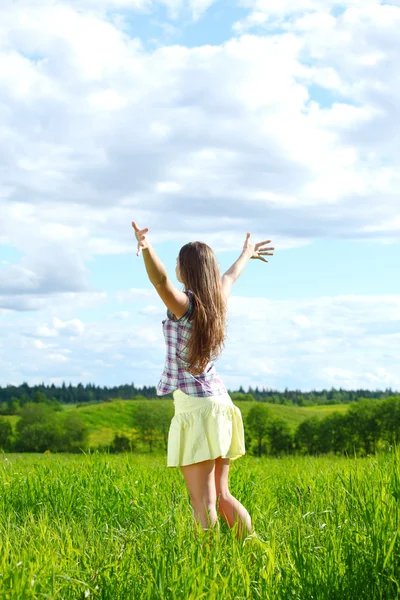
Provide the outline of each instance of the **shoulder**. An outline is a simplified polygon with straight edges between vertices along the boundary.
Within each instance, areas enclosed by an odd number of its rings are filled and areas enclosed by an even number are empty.
[[[173,321],[178,322],[183,322],[189,319],[193,313],[194,307],[194,299],[193,292],[190,290],[184,290],[184,294],[188,297],[189,301],[189,303],[186,312],[178,319],[170,309],[168,309],[167,314],[168,318]]]
[[[171,281],[167,277],[160,282],[154,285],[155,288],[159,296],[166,306],[174,315],[183,316],[187,311],[189,303],[187,294],[175,287]]]

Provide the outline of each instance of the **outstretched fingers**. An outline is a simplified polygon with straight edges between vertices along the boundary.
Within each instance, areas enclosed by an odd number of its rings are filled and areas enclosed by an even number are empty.
[[[147,228],[140,230],[140,229],[136,223],[137,222],[132,221],[132,225],[135,231],[135,234],[143,234],[149,231],[149,229]]]
[[[137,247],[137,251],[136,255],[139,256],[143,247],[145,247],[145,235],[149,230],[148,228],[140,229],[135,221],[132,221],[132,226],[134,229],[136,238],[138,243]]]

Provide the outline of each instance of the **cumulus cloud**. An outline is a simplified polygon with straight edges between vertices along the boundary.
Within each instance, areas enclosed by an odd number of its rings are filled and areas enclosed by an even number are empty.
[[[56,317],[52,317],[52,325],[50,326],[46,323],[37,327],[35,335],[39,337],[55,337],[67,335],[67,336],[76,337],[82,335],[84,331],[84,324],[80,320],[76,318],[66,322],[64,322],[60,319]],[[45,347],[43,346],[37,346],[40,347]]]
[[[122,311],[118,311],[114,313],[110,313],[108,316],[109,319],[121,319],[121,320],[129,318],[131,316],[131,312],[129,311],[124,310]]]
[[[155,232],[162,230],[152,216],[158,211],[171,234],[180,235],[177,216],[192,230],[213,214],[215,232],[234,234],[250,225],[261,231],[267,218],[273,236],[310,242],[316,237],[332,235],[343,237],[394,238],[398,232],[391,224],[399,186],[393,112],[399,92],[393,59],[398,53],[397,31],[400,8],[374,3],[356,6],[325,21],[297,19],[283,35],[246,35],[217,46],[186,47],[173,45],[146,52],[139,41],[97,15],[75,10],[74,4],[32,5],[23,12],[15,5],[4,12],[2,58],[2,101],[6,107],[2,135],[9,149],[5,169],[5,202],[10,215],[3,226],[2,239],[19,247],[22,239],[17,230],[18,209],[34,222],[36,214],[45,215],[41,239],[53,244],[54,236],[76,243],[82,255],[129,251],[130,233],[120,225],[134,209],[137,219],[153,225]],[[339,94],[332,105],[322,106],[312,98],[310,87],[316,84]],[[230,221],[223,222],[228,202]],[[359,49],[368,46],[368,57]],[[34,229],[29,234],[38,243]],[[76,204],[83,212],[70,209]]]
[[[38,295],[22,294],[12,294],[0,296],[0,314],[5,314],[9,315],[16,312],[27,312],[32,311],[39,312],[44,312],[51,314],[58,311],[64,306],[66,310],[73,308],[76,312],[101,305],[106,304],[108,300],[107,292],[97,291],[91,292],[69,292]]]
[[[128,290],[120,290],[115,293],[115,297],[118,302],[133,302],[139,300],[151,300],[154,296],[154,290],[150,289],[132,288]]]
[[[193,19],[197,20],[200,17],[217,1],[215,0],[189,0],[189,5],[192,12]]]
[[[330,387],[386,389],[400,389],[398,369],[400,358],[400,295],[379,295],[373,296],[343,295],[343,296],[288,300],[273,300],[232,296],[229,301],[228,334],[224,351],[216,366],[230,389],[251,385],[282,390],[286,387],[306,390]],[[162,305],[147,304],[145,309],[121,292],[115,292],[122,306],[130,305],[129,316],[118,312],[106,319],[93,319],[84,325],[79,319],[23,315],[14,323],[5,321],[0,334],[0,385],[28,380],[32,383],[55,379],[76,382],[98,381],[108,385],[133,381],[138,385],[156,385],[162,372],[165,356],[165,348],[161,325],[165,313]],[[148,290],[136,290],[136,296],[146,300]],[[7,347],[1,343],[7,339]]]
[[[119,367],[118,378],[143,377],[143,370],[135,370],[135,359],[157,371],[164,348],[160,331],[150,320],[161,317],[150,290],[120,290],[112,298],[122,309],[100,317],[109,295],[88,285],[90,260],[95,256],[134,252],[131,219],[150,228],[155,240],[186,241],[188,236],[206,241],[218,251],[236,248],[247,230],[265,240],[265,230],[279,250],[310,244],[317,238],[366,239],[388,244],[399,239],[398,198],[400,190],[397,111],[400,89],[396,67],[399,50],[400,7],[375,0],[283,0],[275,3],[263,0],[244,0],[249,16],[234,26],[232,38],[218,45],[161,45],[150,49],[129,17],[134,13],[151,16],[156,8],[166,8],[170,19],[189,14],[198,20],[212,4],[211,0],[132,0],[32,1],[3,3],[0,27],[0,145],[2,149],[0,243],[12,246],[25,254],[17,264],[2,261],[0,273],[0,314],[13,341],[0,365],[6,381],[42,378],[46,368],[53,381],[60,380],[60,364],[66,377],[78,381]],[[395,386],[399,320],[396,297],[384,299],[386,316],[381,318],[377,298],[319,298],[295,305],[243,299],[232,303],[230,339],[222,366],[231,385],[257,381],[278,386],[286,376],[295,382],[391,383]],[[84,325],[77,313],[93,307],[93,322]],[[275,321],[265,321],[265,314],[275,314]]]
[[[68,362],[70,359],[62,354],[60,353],[48,353],[47,358],[48,360],[53,361],[57,363],[61,363]]]
[[[24,294],[28,293],[43,294],[66,291],[86,291],[88,287],[86,281],[88,270],[83,264],[79,256],[69,252],[66,248],[62,248],[57,252],[57,247],[53,246],[51,255],[46,255],[42,252],[31,252],[29,256],[22,258],[19,264],[3,268],[0,272],[0,294]]]
[[[230,322],[226,352],[220,362],[222,369],[225,361],[231,366],[225,377],[233,384],[240,385],[240,379],[244,377],[251,385],[284,388],[284,380],[301,389],[329,387],[359,388],[363,387],[384,389],[389,386],[397,390],[400,384],[396,363],[399,359],[400,337],[399,319],[400,313],[400,295],[367,296],[347,295],[346,296],[311,298],[292,301],[281,301],[252,298],[232,297],[230,301]],[[374,322],[371,328],[371,314],[375,315]]]
[[[325,18],[332,13],[332,17],[338,12],[340,13],[349,8],[366,8],[392,3],[385,0],[346,0],[346,3],[341,0],[284,0],[274,3],[267,0],[241,0],[241,5],[250,9],[249,13],[242,19],[234,23],[233,28],[237,31],[241,31],[258,26],[271,27],[276,28],[277,25],[284,27],[295,18],[303,17],[305,15],[315,18],[315,15]]]

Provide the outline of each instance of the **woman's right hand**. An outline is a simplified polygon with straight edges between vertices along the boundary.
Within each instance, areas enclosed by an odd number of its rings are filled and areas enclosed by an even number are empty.
[[[256,244],[251,244],[250,239],[251,234],[247,233],[245,242],[243,248],[244,251],[250,253],[250,258],[255,259],[259,259],[265,262],[270,262],[262,256],[268,255],[272,256],[274,252],[268,252],[268,250],[274,250],[274,247],[270,247],[264,248],[265,244],[271,243],[271,240],[264,241]]]
[[[133,226],[135,232],[135,236],[138,242],[137,251],[137,255],[138,257],[142,249],[147,247],[147,241],[145,235],[149,230],[146,228],[142,230],[141,231],[137,224],[133,221],[132,222],[132,228]]]

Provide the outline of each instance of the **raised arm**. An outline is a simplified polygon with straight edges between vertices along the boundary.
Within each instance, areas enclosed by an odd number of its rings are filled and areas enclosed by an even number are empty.
[[[189,298],[185,293],[177,289],[168,278],[167,272],[162,262],[157,256],[155,251],[148,240],[145,235],[148,231],[148,228],[141,230],[134,221],[132,223],[138,243],[137,256],[142,251],[145,267],[150,281],[154,286],[157,292],[164,303],[179,320],[187,311],[189,304]]]
[[[244,269],[250,259],[259,259],[265,262],[269,262],[262,255],[273,255],[273,252],[268,252],[268,250],[274,250],[274,247],[262,248],[264,245],[271,242],[271,240],[266,241],[255,244],[250,243],[250,233],[247,233],[245,242],[243,248],[243,250],[239,257],[235,262],[222,276],[222,287],[226,298],[229,297],[233,284],[238,278]]]
[[[238,259],[233,264],[222,276],[222,286],[226,299],[230,295],[233,284],[241,274],[250,258],[250,250],[243,250]]]

